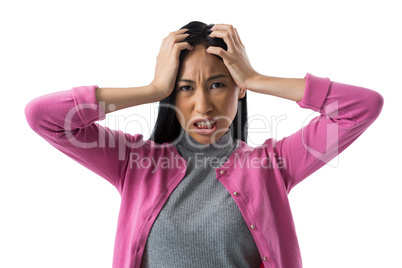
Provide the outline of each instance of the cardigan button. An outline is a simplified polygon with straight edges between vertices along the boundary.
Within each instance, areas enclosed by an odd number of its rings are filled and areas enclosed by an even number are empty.
[[[238,192],[235,191],[233,194],[236,196],[238,195]]]
[[[262,259],[265,261],[266,259],[267,261],[267,257],[264,256]]]
[[[249,226],[253,229],[256,227],[253,225]]]
[[[222,170],[221,169],[220,174],[224,174],[224,171]]]

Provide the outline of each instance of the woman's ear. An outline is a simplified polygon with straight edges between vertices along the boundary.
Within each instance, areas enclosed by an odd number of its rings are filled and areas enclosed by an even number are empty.
[[[240,99],[244,97],[245,95],[246,89],[239,88],[239,93],[238,98]]]

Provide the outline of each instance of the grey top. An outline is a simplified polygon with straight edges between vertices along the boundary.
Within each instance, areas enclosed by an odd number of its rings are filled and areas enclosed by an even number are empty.
[[[155,221],[151,229],[145,248],[141,266],[146,268],[183,267],[260,267],[261,259],[253,238],[235,202],[227,190],[216,177],[215,169],[223,165],[231,154],[239,145],[239,140],[233,141],[230,131],[226,133],[213,144],[206,145],[199,143],[182,130],[182,137],[175,146],[180,155],[187,160],[187,165],[186,175],[167,200]]]

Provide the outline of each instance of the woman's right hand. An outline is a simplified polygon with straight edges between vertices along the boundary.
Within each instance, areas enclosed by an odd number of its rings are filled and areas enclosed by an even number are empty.
[[[186,49],[191,50],[194,48],[187,42],[181,42],[190,34],[185,33],[188,29],[185,28],[169,33],[169,35],[163,39],[161,47],[158,55],[156,61],[155,74],[154,79],[151,84],[156,92],[154,93],[165,98],[171,94],[175,87],[175,81],[176,81],[179,64],[179,57],[181,50]]]

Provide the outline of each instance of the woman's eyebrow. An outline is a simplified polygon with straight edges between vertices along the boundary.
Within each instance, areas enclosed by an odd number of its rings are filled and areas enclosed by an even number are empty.
[[[213,76],[212,76],[207,79],[207,81],[213,80],[217,78],[224,77],[226,77],[227,79],[228,76],[224,74],[218,74]],[[177,81],[180,82],[194,83],[194,81],[193,80],[185,79],[181,79]]]

